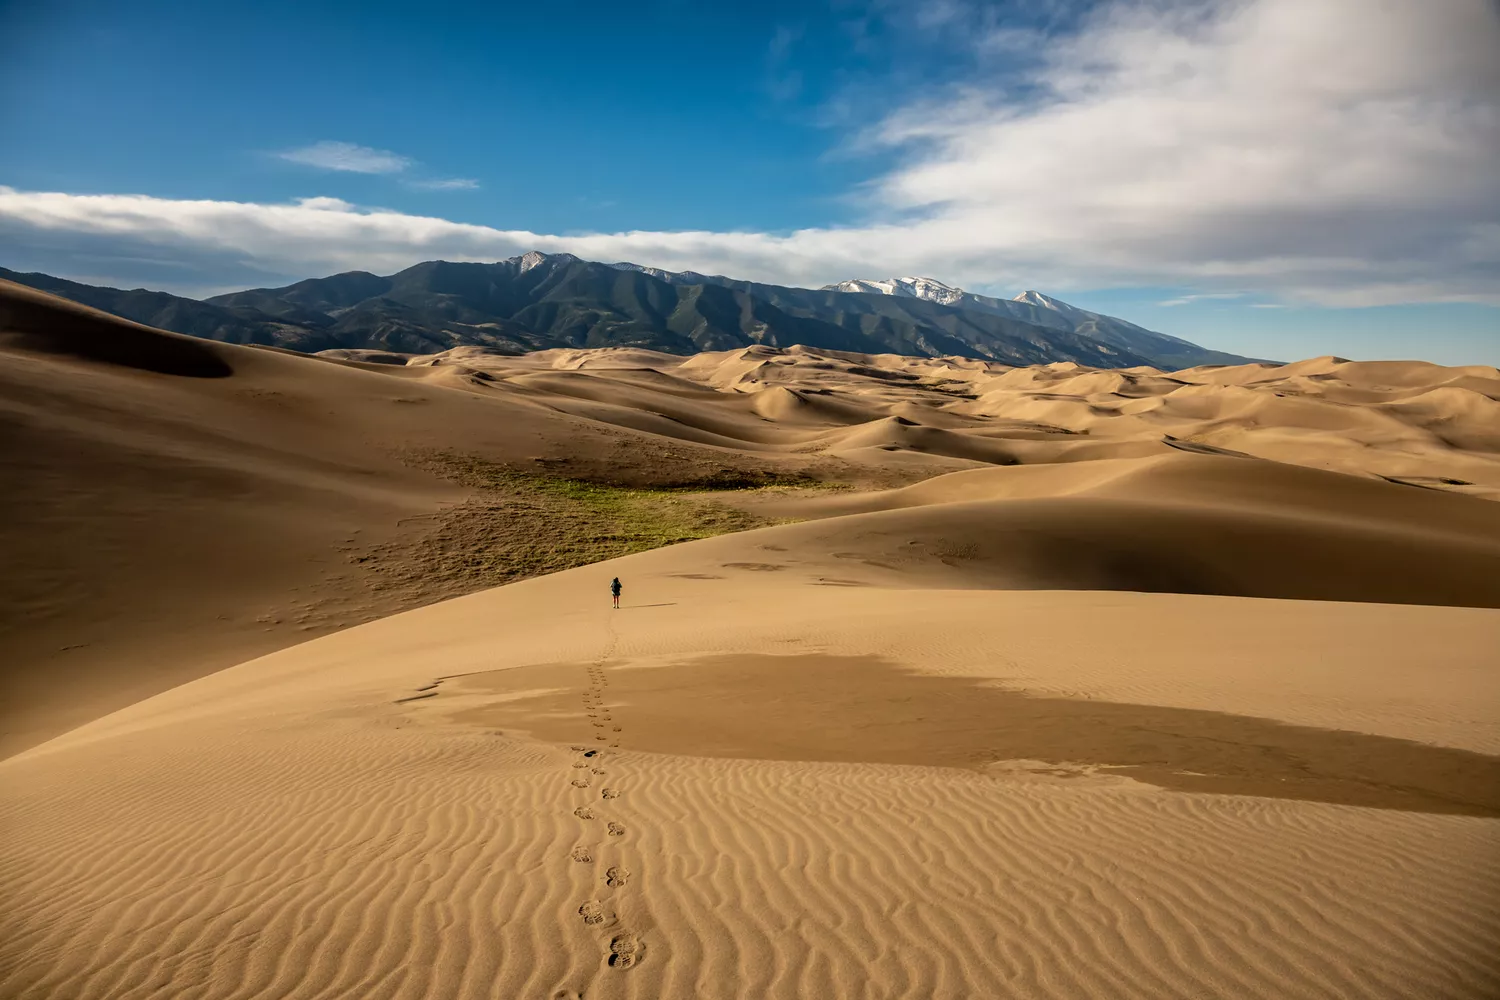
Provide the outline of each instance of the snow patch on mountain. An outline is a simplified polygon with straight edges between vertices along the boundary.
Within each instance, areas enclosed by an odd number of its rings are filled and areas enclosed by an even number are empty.
[[[1125,353],[1154,360],[1156,365],[1169,369],[1201,364],[1239,364],[1252,359],[1207,349],[1180,338],[1152,331],[1127,321],[1080,308],[1034,290],[1027,290],[1009,300],[972,293],[927,276],[907,276],[882,279],[852,279],[820,287],[818,291],[917,299],[954,309],[990,313],[1030,327],[1044,339],[1049,333],[1064,333],[1086,338],[1094,350],[1109,354]],[[713,284],[752,289],[759,287],[752,283],[690,271],[677,272],[626,262],[608,265],[619,270],[638,271],[674,285]]]
[[[1110,345],[1150,357],[1161,357],[1183,366],[1200,363],[1238,363],[1243,360],[1236,356],[1204,349],[1186,340],[1146,329],[1128,321],[1082,309],[1034,290],[1027,290],[1011,299],[1000,299],[971,293],[930,278],[894,278],[890,279],[855,279],[825,286],[825,290],[919,298],[958,308],[983,310],[1048,329],[1071,332]]]
[[[514,263],[518,265],[518,273],[524,273],[544,263],[550,262],[559,263],[576,262],[581,259],[572,254],[566,253],[549,254],[537,250],[533,250],[521,255],[506,259],[505,263]]]
[[[712,276],[693,271],[672,272],[659,268],[627,262],[617,262],[607,265],[615,269],[640,272],[672,284],[726,283],[730,280],[721,276]]]
[[[928,277],[902,277],[881,280],[853,279],[835,284],[824,286],[822,290],[830,290],[843,292],[881,294],[922,299],[948,305],[958,304],[966,295],[963,290]]]
[[[1065,314],[1076,314],[1084,311],[1073,306],[1034,290],[1027,290],[1014,297],[1011,301],[1019,302]]]

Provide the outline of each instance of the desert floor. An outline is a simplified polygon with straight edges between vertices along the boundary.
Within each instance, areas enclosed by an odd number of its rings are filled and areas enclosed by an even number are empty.
[[[0,291],[0,450],[15,475],[0,494],[6,756],[0,766],[0,997],[1456,997],[1495,997],[1500,986],[1500,371],[1319,359],[1282,367],[1119,372],[765,349],[683,359],[621,350],[497,357],[459,350],[395,365],[354,357],[316,359],[164,335],[10,286]]]

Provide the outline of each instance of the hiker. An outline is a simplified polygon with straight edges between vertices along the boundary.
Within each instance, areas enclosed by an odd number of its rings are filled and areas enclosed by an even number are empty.
[[[622,585],[618,577],[612,580],[610,587],[613,600],[613,607],[617,609],[620,607],[620,598],[622,590]]]

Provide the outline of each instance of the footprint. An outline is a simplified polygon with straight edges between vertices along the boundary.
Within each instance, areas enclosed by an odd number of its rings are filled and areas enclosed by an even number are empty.
[[[580,906],[578,912],[586,925],[596,925],[604,922],[605,918],[604,910],[599,902],[590,900]]]
[[[585,752],[588,748],[584,746],[573,745],[569,748],[575,752]]]
[[[611,788],[604,788],[601,792],[602,798],[608,800],[617,798],[621,794],[618,790]]]
[[[632,967],[642,961],[645,954],[645,946],[634,934],[624,933],[613,938],[610,943],[610,955],[608,959],[609,966],[623,969]]]
[[[615,888],[625,886],[628,882],[631,873],[626,869],[620,866],[612,866],[606,870],[605,879],[605,884],[609,887]]]
[[[606,736],[601,734],[596,736],[596,740],[603,741],[607,740],[609,738]]]
[[[572,780],[571,783],[574,787],[585,788],[590,787],[590,779],[585,776],[581,776]]]
[[[617,733],[622,731],[621,727],[615,726],[617,727],[612,727],[612,731]]]
[[[579,818],[585,820],[590,820],[595,817],[591,809],[585,806],[581,806],[574,810],[574,815]]]
[[[614,836],[622,836],[626,831],[624,826],[616,822],[610,822],[607,827],[609,835]]]
[[[586,761],[574,761],[571,766],[576,769],[583,768],[587,767],[588,765]]]
[[[576,862],[587,863],[593,860],[591,853],[587,847],[579,846],[573,849],[571,853],[572,859]]]

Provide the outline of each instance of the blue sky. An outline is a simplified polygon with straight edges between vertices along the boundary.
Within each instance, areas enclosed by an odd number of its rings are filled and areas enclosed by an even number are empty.
[[[803,26],[798,4],[735,7],[697,4],[493,4],[105,3],[64,1],[9,13],[2,107],[8,131],[30,141],[6,144],[0,163],[10,187],[267,202],[327,193],[356,202],[543,232],[665,228],[784,228],[841,221],[849,215],[839,196],[858,182],[867,165],[825,157],[830,136],[816,125],[817,103],[841,70],[818,55],[834,38],[787,46],[775,67],[768,51],[782,20]],[[416,160],[401,176],[347,172],[335,179],[271,155],[324,141],[347,142]],[[412,180],[477,179],[479,189],[422,190]],[[793,73],[807,82],[794,95],[775,87]],[[810,31],[838,33],[832,17]]]
[[[357,268],[386,273],[426,258],[494,260],[532,247],[811,286],[848,277],[924,274],[994,295],[1034,288],[1211,346],[1261,356],[1423,357],[1448,363],[1500,363],[1500,217],[1495,58],[1500,22],[1488,0],[1393,4],[1376,14],[1357,0],[1251,0],[1247,4],[1026,1],[483,4],[59,2],[0,8],[0,266],[199,295]]]

